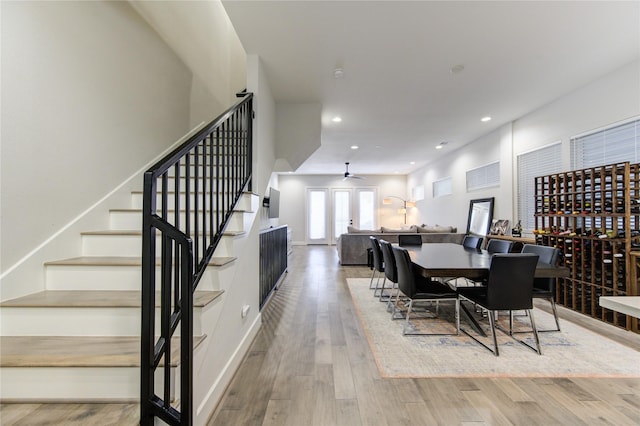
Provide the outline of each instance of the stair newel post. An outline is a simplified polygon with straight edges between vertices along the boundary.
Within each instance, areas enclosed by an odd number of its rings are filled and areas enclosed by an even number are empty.
[[[182,257],[181,301],[180,306],[181,328],[180,344],[181,360],[181,379],[180,387],[181,401],[180,424],[185,425],[191,425],[193,416],[193,304],[194,282],[194,274],[193,267],[194,263],[193,252],[193,240],[187,237],[186,241],[181,243]]]
[[[146,172],[144,176],[144,185],[142,231],[142,276],[141,295],[142,299],[141,318],[141,376],[140,425],[152,425],[154,421],[153,411],[151,400],[154,394],[154,338],[155,334],[154,325],[155,290],[155,254],[156,246],[155,229],[152,225],[152,215],[156,210],[156,180],[153,172]]]

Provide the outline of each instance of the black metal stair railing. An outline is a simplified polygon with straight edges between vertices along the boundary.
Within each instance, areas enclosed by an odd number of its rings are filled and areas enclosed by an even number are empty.
[[[193,294],[211,259],[235,206],[245,191],[251,191],[252,161],[252,94],[243,92],[241,100],[148,170],[144,176],[142,232],[142,287],[140,425],[152,425],[156,417],[170,425],[191,425],[193,420]],[[174,396],[171,369],[179,364],[179,394]],[[159,300],[159,312],[156,316],[156,296]],[[179,356],[173,348],[174,343],[179,349]],[[179,336],[174,332],[180,327]]]

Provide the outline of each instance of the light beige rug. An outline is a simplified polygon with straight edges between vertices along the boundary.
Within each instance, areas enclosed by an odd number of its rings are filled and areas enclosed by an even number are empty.
[[[540,355],[498,331],[500,356],[495,356],[463,333],[458,336],[406,336],[402,334],[404,320],[392,321],[384,303],[380,303],[369,288],[369,278],[359,279],[346,279],[356,309],[381,375],[385,377],[409,377],[414,378],[437,377],[640,377],[640,352],[632,349],[570,322],[561,320],[561,332],[540,333],[543,354]],[[534,313],[538,329],[552,328],[554,324],[553,316],[536,308]],[[452,325],[444,320],[423,319],[417,321],[418,327],[431,327],[440,320],[440,326],[452,329]],[[454,310],[441,303],[440,316],[444,318],[451,315]],[[529,334],[519,334],[518,337],[533,344],[533,337]],[[461,324],[465,329],[470,329],[463,314]],[[527,318],[521,318],[522,326],[529,324]],[[490,338],[486,338],[485,342],[490,343]]]

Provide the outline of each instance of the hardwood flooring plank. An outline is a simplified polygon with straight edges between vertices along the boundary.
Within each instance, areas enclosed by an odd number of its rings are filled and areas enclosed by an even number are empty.
[[[626,426],[638,426],[638,419],[633,420],[628,417],[615,408],[615,407],[604,401],[581,401],[585,413],[585,417],[587,417],[587,422],[591,425]]]
[[[340,425],[337,422],[337,407],[334,386],[333,367],[329,364],[316,364],[315,375],[316,399],[313,407],[312,424],[315,426],[327,426]]]
[[[478,414],[480,420],[492,425],[511,425],[513,424],[506,416],[500,408],[496,406],[490,395],[481,390],[476,391],[464,391],[462,392],[464,396],[470,403]]]
[[[411,425],[437,425],[438,423],[437,419],[432,415],[428,407],[423,400],[419,402],[413,402],[405,403],[404,407],[407,413]]]
[[[340,400],[336,400],[336,422],[338,425],[361,426],[362,424],[360,417],[359,406],[357,400],[353,399],[344,399]]]
[[[291,405],[291,400],[269,400],[263,422],[260,424],[263,426],[281,426],[285,424]]]
[[[353,378],[346,347],[335,345],[332,348],[332,353],[334,377],[334,386],[336,399],[353,399],[357,397],[356,393]]]

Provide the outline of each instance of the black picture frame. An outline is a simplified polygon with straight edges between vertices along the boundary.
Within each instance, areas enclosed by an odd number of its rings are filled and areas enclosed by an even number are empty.
[[[470,201],[466,234],[485,236],[489,233],[493,217],[494,197],[490,197],[488,198],[476,199],[470,200]]]

